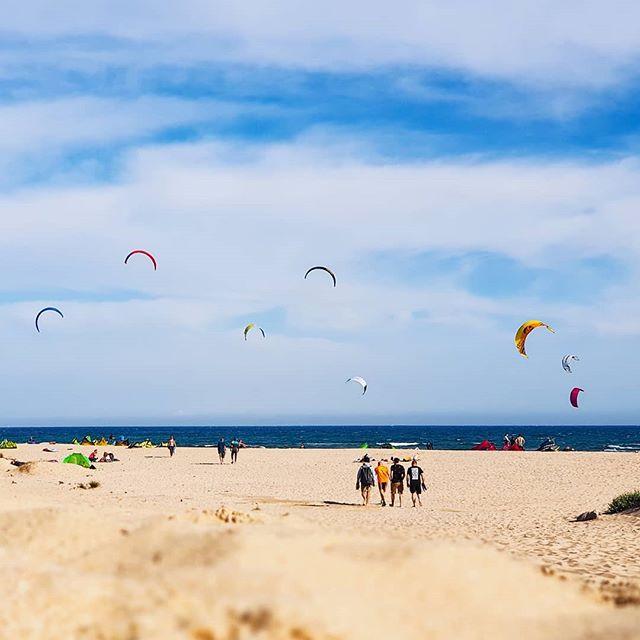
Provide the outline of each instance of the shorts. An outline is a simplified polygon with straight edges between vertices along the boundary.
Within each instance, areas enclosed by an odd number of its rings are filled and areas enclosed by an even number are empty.
[[[380,490],[384,492],[386,491],[388,482],[379,482],[378,485]]]
[[[392,482],[391,485],[391,494],[393,495],[398,494],[402,494],[403,492],[403,482]]]
[[[421,482],[418,480],[411,480],[410,483],[410,491],[412,494],[415,493],[419,495],[423,492],[422,491]]]

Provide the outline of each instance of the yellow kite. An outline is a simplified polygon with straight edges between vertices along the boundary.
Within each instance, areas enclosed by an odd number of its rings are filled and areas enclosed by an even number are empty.
[[[542,326],[554,334],[555,332],[550,326],[543,322],[538,320],[529,320],[521,325],[517,331],[515,337],[515,345],[519,353],[524,357],[528,357],[525,350],[525,343],[529,333],[538,327]]]

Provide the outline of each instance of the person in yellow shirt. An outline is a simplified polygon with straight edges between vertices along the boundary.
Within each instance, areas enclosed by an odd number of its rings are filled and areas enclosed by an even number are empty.
[[[389,481],[389,468],[380,460],[375,468],[375,473],[377,478],[378,488],[380,493],[381,501],[381,506],[386,506],[386,502],[385,495]]]

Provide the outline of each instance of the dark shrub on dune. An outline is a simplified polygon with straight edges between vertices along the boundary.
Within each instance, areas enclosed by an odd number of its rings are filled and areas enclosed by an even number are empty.
[[[619,495],[611,501],[605,513],[609,514],[613,514],[635,509],[640,509],[640,491],[634,491]]]

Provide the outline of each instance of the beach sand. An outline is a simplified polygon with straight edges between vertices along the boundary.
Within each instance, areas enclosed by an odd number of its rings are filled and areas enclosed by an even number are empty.
[[[428,451],[419,453],[428,486],[423,508],[413,508],[406,492],[402,508],[379,507],[376,490],[372,506],[362,508],[355,487],[357,450],[241,450],[238,465],[219,465],[215,449],[179,448],[173,459],[165,449],[99,448],[115,452],[122,461],[90,470],[58,462],[72,450],[88,454],[92,448],[57,445],[58,453],[43,453],[43,445],[22,445],[16,450],[4,450],[0,465],[1,638],[69,638],[115,640],[186,638],[198,640],[366,638],[389,635],[439,639],[640,638],[640,515],[602,516],[588,523],[571,522],[576,515],[587,510],[602,511],[614,496],[640,487],[640,458],[638,454]],[[9,464],[10,457],[35,463],[19,469]],[[372,457],[389,457],[389,451],[368,450]],[[93,479],[101,483],[95,488],[79,488]]]

